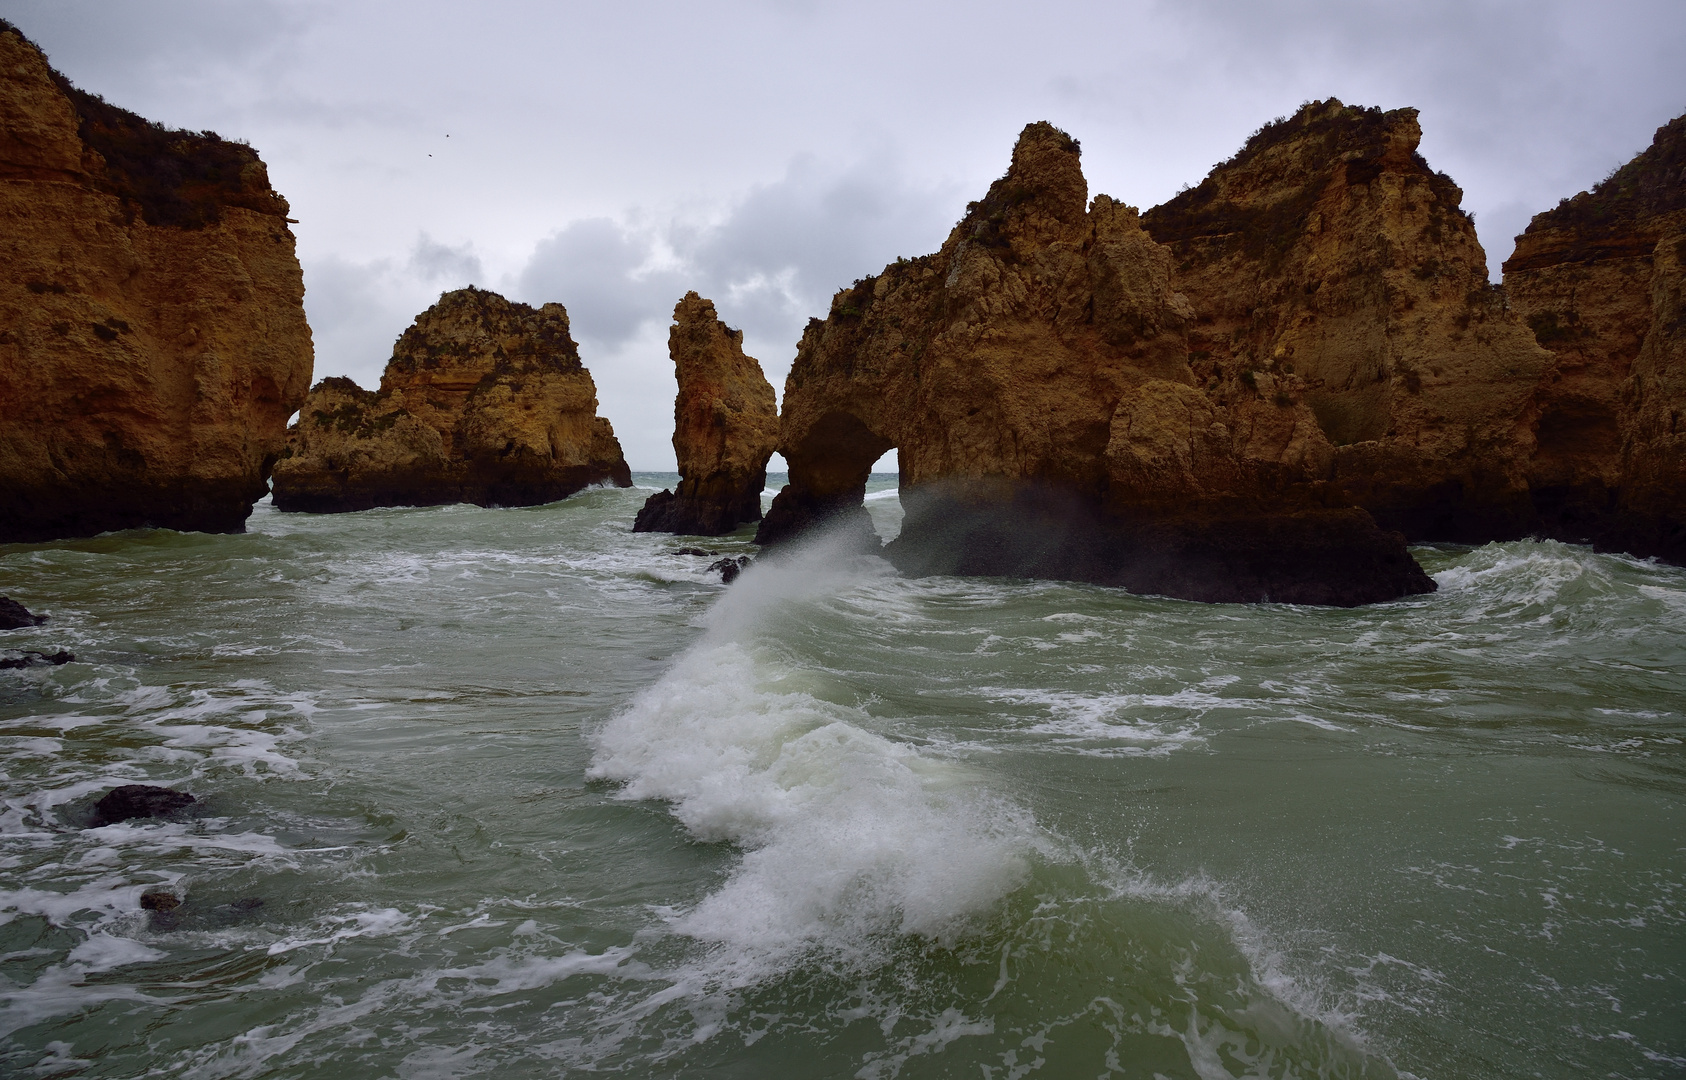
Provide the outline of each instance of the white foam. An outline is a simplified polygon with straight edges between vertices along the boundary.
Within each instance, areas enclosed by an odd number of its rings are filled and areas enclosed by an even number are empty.
[[[129,964],[162,959],[166,954],[133,939],[113,936],[96,932],[72,950],[65,959],[67,963],[80,965],[85,972],[102,972]]]
[[[984,794],[964,767],[871,731],[869,714],[776,685],[800,674],[782,669],[756,641],[757,624],[776,607],[817,599],[890,573],[880,560],[851,561],[840,547],[822,541],[788,557],[752,565],[709,614],[705,638],[599,733],[592,776],[625,781],[623,798],[667,800],[679,821],[699,840],[736,842],[745,853],[725,883],[689,910],[672,915],[672,928],[691,937],[729,945],[752,967],[814,946],[839,954],[859,954],[881,935],[907,933],[944,940],[1024,881],[1031,855],[1048,844],[1025,811]]]
[[[1049,737],[1049,748],[1100,756],[1162,756],[1179,748],[1205,741],[1197,717],[1212,710],[1245,708],[1250,703],[1216,696],[1210,686],[1187,687],[1172,694],[1123,693],[1100,693],[1029,688],[980,687],[978,693],[991,701],[1046,708],[1049,717],[1018,728],[1024,733]],[[1163,720],[1149,719],[1140,714],[1149,709],[1174,710],[1176,717]]]

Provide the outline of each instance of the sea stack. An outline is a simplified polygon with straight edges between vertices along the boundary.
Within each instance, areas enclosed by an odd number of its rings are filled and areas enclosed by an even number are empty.
[[[727,326],[718,317],[712,302],[692,291],[676,305],[668,342],[678,381],[673,442],[681,478],[676,492],[663,491],[651,496],[635,518],[634,531],[720,536],[761,517],[761,496],[766,484],[766,466],[780,439],[776,396],[755,358],[742,352],[742,332]]]
[[[73,87],[17,29],[0,20],[0,542],[35,541],[141,526],[220,532],[240,531],[286,441],[287,419],[303,400],[312,374],[312,342],[302,302],[304,290],[285,200],[271,189],[264,164],[252,148],[210,134],[168,130]]]
[[[1310,401],[1312,385],[1272,357],[1215,363],[1209,349],[1192,356],[1189,337],[1207,323],[1176,282],[1172,251],[1148,234],[1136,210],[1103,195],[1089,202],[1077,141],[1047,123],[1035,123],[1021,133],[1009,170],[967,213],[936,255],[901,261],[837,294],[826,320],[811,320],[786,383],[780,445],[792,472],[756,537],[774,544],[823,521],[862,521],[861,502],[870,465],[887,449],[898,448],[906,520],[888,555],[907,571],[1086,579],[1190,599],[1355,605],[1433,590],[1397,532],[1384,529],[1333,484],[1336,451]]]
[[[536,505],[560,499],[594,483],[631,487],[630,472],[609,421],[598,416],[594,382],[580,360],[563,305],[549,302],[538,309],[471,287],[446,293],[399,337],[378,391],[365,391],[347,378],[327,378],[311,390],[274,473],[275,505],[285,511],[340,512],[399,505],[433,505],[457,502],[505,506]]]
[[[1536,446],[1529,477],[1541,533],[1566,540],[1686,564],[1686,336],[1686,116],[1658,128],[1651,146],[1597,186],[1535,216],[1503,268],[1509,299],[1556,361],[1539,386]]]

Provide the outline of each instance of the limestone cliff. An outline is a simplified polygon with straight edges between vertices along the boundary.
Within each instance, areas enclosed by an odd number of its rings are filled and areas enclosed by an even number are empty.
[[[1354,108],[1330,98],[1266,126],[1201,183],[1143,216],[1147,232],[1170,249],[1174,284],[1198,314],[1188,337],[1194,381],[1216,391],[1227,380],[1293,377],[1332,448],[1326,476],[1341,493],[1411,539],[1482,541],[1524,535],[1533,525],[1528,476],[1533,455],[1533,392],[1551,359],[1487,280],[1487,261],[1455,184],[1421,159],[1416,111]]]
[[[1529,477],[1542,531],[1559,538],[1686,563],[1686,432],[1678,422],[1686,407],[1686,335],[1682,328],[1682,263],[1686,261],[1686,116],[1659,128],[1651,146],[1596,187],[1534,217],[1504,267],[1506,292],[1556,361],[1539,387],[1537,445]]]
[[[1008,172],[967,213],[936,255],[899,262],[837,294],[827,320],[811,320],[786,383],[780,445],[792,472],[757,536],[773,543],[825,519],[862,522],[861,498],[871,464],[890,447],[898,448],[906,521],[889,555],[910,571],[1073,577],[1198,599],[1358,604],[1433,589],[1396,534],[1385,532],[1330,484],[1336,454],[1308,400],[1308,383],[1292,372],[1190,360],[1189,333],[1202,316],[1173,282],[1172,251],[1147,234],[1136,211],[1102,195],[1089,204],[1076,141],[1047,124],[1031,124],[1021,134]]]
[[[766,483],[766,465],[778,442],[778,416],[775,395],[756,360],[742,351],[742,332],[727,327],[717,316],[712,302],[691,291],[676,306],[668,343],[678,382],[673,443],[681,479],[677,492],[662,491],[650,497],[637,516],[633,530],[720,536],[761,517],[761,495]]]
[[[538,309],[471,287],[444,294],[399,337],[378,391],[364,391],[348,378],[327,378],[310,391],[274,476],[275,505],[284,511],[337,512],[384,506],[468,502],[484,505],[535,505],[560,499],[594,482],[631,486],[629,471],[609,422],[596,416],[595,385],[580,360],[563,305],[550,303]]]
[[[205,133],[170,131],[74,88],[10,25],[0,21],[0,542],[49,539],[145,525],[208,531],[240,531],[285,440],[286,419],[302,402],[311,378],[312,348],[286,202],[271,189],[264,166],[252,148]]]

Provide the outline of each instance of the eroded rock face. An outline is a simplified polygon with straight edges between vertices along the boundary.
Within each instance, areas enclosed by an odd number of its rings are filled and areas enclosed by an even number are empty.
[[[668,341],[678,380],[673,441],[681,477],[677,492],[664,491],[650,497],[637,516],[633,530],[720,536],[760,517],[767,463],[778,444],[779,424],[775,394],[756,360],[742,351],[742,332],[728,327],[718,318],[712,302],[691,291],[677,304]]]
[[[1144,215],[1146,230],[1170,249],[1174,284],[1197,313],[1187,341],[1193,380],[1222,400],[1226,380],[1295,380],[1331,450],[1320,471],[1342,494],[1409,538],[1480,542],[1524,535],[1534,525],[1528,478],[1534,455],[1534,390],[1551,360],[1489,282],[1486,259],[1455,183],[1431,169],[1417,152],[1421,133],[1415,110],[1354,109],[1330,98],[1262,129],[1232,159],[1216,167],[1202,183]]]
[[[0,22],[0,542],[41,540],[146,525],[205,531],[240,531],[286,438],[286,422],[309,387],[313,355],[287,204],[272,188],[256,151],[208,133],[170,132],[74,88],[11,25]]]
[[[1679,419],[1686,410],[1686,335],[1682,328],[1682,265],[1686,260],[1686,116],[1660,127],[1651,146],[1597,187],[1534,217],[1504,267],[1506,292],[1556,362],[1539,386],[1537,444],[1529,475],[1541,530],[1557,538],[1686,563],[1686,431]]]
[[[836,295],[828,319],[810,321],[786,384],[780,446],[792,473],[756,537],[773,543],[828,519],[867,529],[861,500],[870,465],[888,448],[898,448],[906,521],[888,554],[907,570],[1074,578],[1199,599],[1357,604],[1433,589],[1397,534],[1384,531],[1333,484],[1336,453],[1308,400],[1309,384],[1296,373],[1190,361],[1189,333],[1201,315],[1178,285],[1171,250],[1150,237],[1136,211],[1102,195],[1089,204],[1076,142],[1048,124],[1031,124],[1022,133],[1009,168],[933,256],[898,263]]]
[[[553,502],[597,482],[631,487],[630,473],[608,420],[597,417],[594,381],[581,363],[564,308],[555,302],[536,309],[472,287],[444,294],[400,336],[377,391],[364,391],[348,378],[327,378],[310,391],[274,475],[275,506],[288,511],[339,512],[398,505],[432,505],[456,502],[510,506]]]

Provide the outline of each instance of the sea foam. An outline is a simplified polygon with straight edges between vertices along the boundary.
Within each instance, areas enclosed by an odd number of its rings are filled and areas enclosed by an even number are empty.
[[[1025,880],[1033,856],[1051,845],[1026,810],[984,791],[963,766],[876,732],[870,713],[790,686],[808,673],[791,672],[764,640],[766,617],[830,597],[889,571],[880,560],[851,558],[841,541],[823,539],[751,566],[710,614],[703,639],[598,733],[592,776],[624,782],[623,798],[667,800],[678,820],[700,841],[729,841],[743,848],[742,859],[719,888],[672,918],[672,928],[690,937],[731,946],[747,959],[788,960],[813,948],[865,960],[885,935],[914,934],[940,940],[951,938]]]

